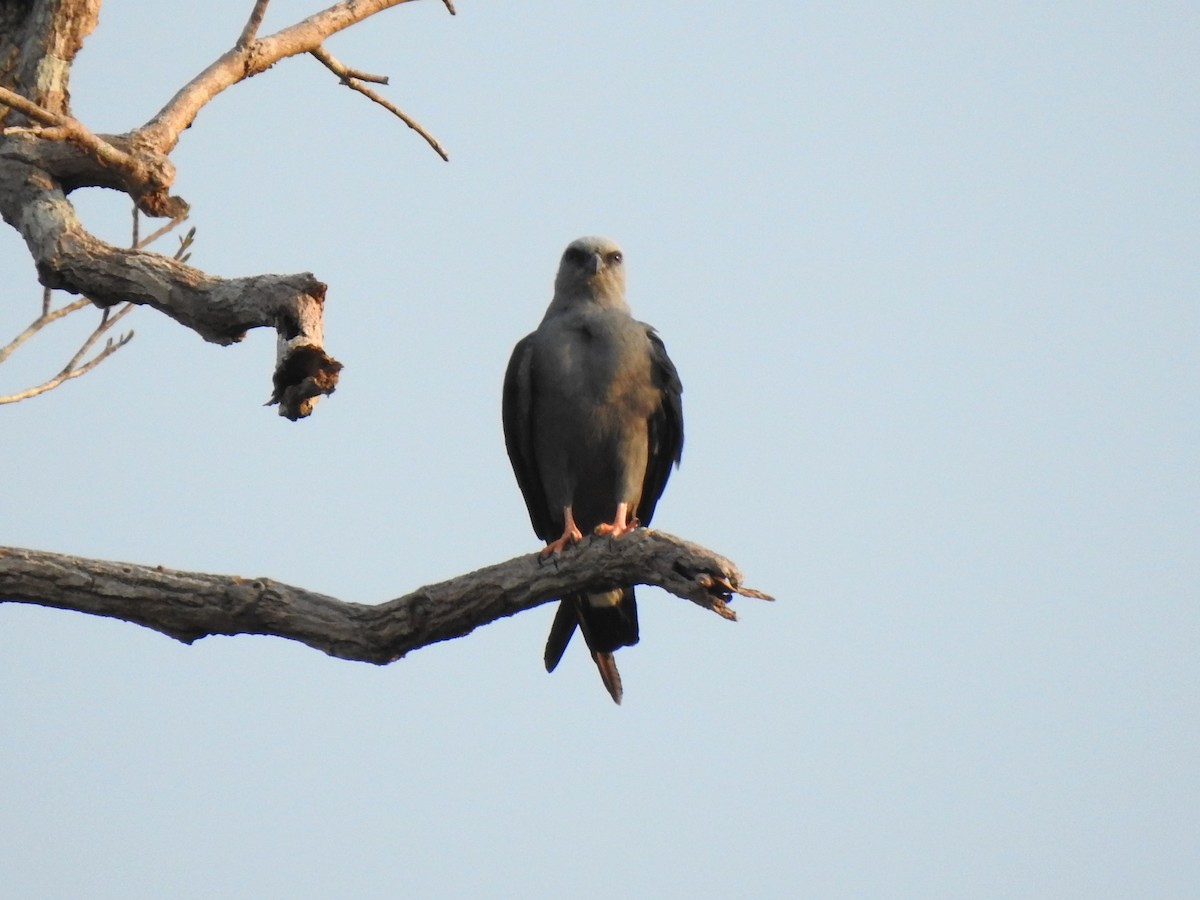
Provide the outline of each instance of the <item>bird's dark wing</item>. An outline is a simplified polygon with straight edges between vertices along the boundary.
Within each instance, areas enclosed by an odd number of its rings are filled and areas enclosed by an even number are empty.
[[[533,412],[534,398],[533,347],[534,335],[530,334],[517,343],[509,362],[504,381],[502,399],[502,420],[507,452],[526,505],[534,531],[544,541],[551,541],[562,523],[555,523],[549,510],[535,455]],[[569,598],[560,602],[546,646],[544,658],[547,671],[552,671],[558,664],[578,624],[579,598]]]
[[[535,458],[532,420],[534,379],[532,374],[533,358],[533,334],[518,342],[510,359],[504,381],[502,403],[502,418],[506,447],[518,484],[523,495],[534,531],[541,540],[549,541],[555,537],[554,526]]]
[[[651,377],[661,397],[660,403],[650,418],[648,425],[649,451],[641,498],[636,512],[641,525],[649,525],[657,503],[667,483],[672,465],[677,465],[681,458],[683,439],[682,386],[676,369],[669,357],[662,341],[653,329],[645,326],[651,347]]]

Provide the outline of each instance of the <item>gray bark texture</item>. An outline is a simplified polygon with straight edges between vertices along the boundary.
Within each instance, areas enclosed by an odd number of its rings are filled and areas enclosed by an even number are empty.
[[[327,286],[310,273],[220,278],[155,252],[114,247],[84,230],[69,199],[72,191],[85,187],[100,187],[125,192],[142,214],[177,219],[187,213],[187,202],[169,192],[176,176],[169,154],[201,108],[219,92],[289,56],[319,51],[326,37],[404,0],[360,0],[340,3],[265,38],[255,36],[265,3],[257,2],[241,35],[231,35],[232,48],[189,82],[146,122],[121,135],[97,135],[70,114],[69,78],[74,58],[99,18],[100,0],[0,0],[0,216],[23,237],[43,286],[85,296],[100,309],[128,302],[157,309],[213,343],[228,344],[241,340],[250,328],[269,327],[278,333],[272,397],[282,415],[294,420],[310,415],[318,398],[334,392],[342,365],[325,352],[322,323]]]
[[[634,583],[655,585],[732,620],[736,617],[726,604],[735,593],[767,599],[765,595],[742,586],[742,575],[732,562],[704,548],[662,532],[640,529],[617,539],[594,535],[560,554],[546,558],[535,552],[436,584],[376,605],[347,602],[268,579],[182,572],[163,568],[92,560],[32,550],[0,547],[0,602],[26,603],[121,619],[150,628],[189,644],[208,635],[262,634],[298,641],[334,657],[380,664],[392,663],[415,649],[468,634],[475,628],[564,596]]]

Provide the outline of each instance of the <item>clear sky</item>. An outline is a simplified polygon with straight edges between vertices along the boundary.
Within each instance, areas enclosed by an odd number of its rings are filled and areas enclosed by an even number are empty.
[[[19,898],[399,897],[1194,897],[1200,894],[1200,175],[1200,11],[1189,3],[460,3],[457,19],[432,0],[386,12],[329,43],[346,64],[391,75],[386,94],[438,135],[452,155],[444,164],[412,132],[305,58],[286,61],[208,105],[173,155],[198,234],[192,262],[217,275],[311,271],[328,283],[327,345],[346,366],[338,392],[296,425],[267,410],[274,336],[220,349],[147,309],[132,315],[135,341],[86,378],[0,413],[0,544],[286,581],[347,599],[374,603],[537,547],[503,448],[499,388],[510,348],[541,319],[561,249],[580,234],[607,234],[624,244],[634,313],[659,328],[685,382],[686,449],[654,523],[730,556],[777,604],[738,600],[736,625],[653,589],[641,590],[642,644],[619,655],[626,702],[614,707],[580,646],[548,677],[540,664],[550,605],[377,669],[267,637],[209,638],[189,647],[121,622],[16,605],[0,606],[0,892]],[[238,36],[251,2],[108,2],[71,82],[75,112],[98,132],[140,124]],[[25,327],[41,302],[32,267],[15,232],[0,228],[0,339]],[[86,327],[82,319],[33,344],[0,370],[0,394],[55,372]],[[92,190],[77,196],[84,222],[115,243],[128,238],[128,199]],[[315,11],[317,3],[275,0],[266,31]]]

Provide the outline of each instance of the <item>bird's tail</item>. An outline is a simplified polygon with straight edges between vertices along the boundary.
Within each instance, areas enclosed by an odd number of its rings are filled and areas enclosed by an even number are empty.
[[[560,661],[571,639],[578,623],[578,615],[576,598],[568,598],[560,601],[548,636],[544,653],[544,661],[547,672],[553,672]]]
[[[623,694],[623,690],[619,672],[616,666],[614,657],[612,653],[592,653],[593,659],[596,664],[605,687],[616,704],[620,704]]]
[[[620,703],[622,695],[621,681],[612,654],[619,648],[636,644],[639,638],[636,602],[633,586],[595,594],[573,596],[562,600],[556,613],[546,644],[544,659],[547,671],[553,671],[561,659],[575,629],[579,625],[605,686],[616,703]]]

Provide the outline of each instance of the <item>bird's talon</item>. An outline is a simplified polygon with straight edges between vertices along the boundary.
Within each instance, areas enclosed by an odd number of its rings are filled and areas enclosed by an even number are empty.
[[[562,552],[568,547],[582,540],[583,536],[577,529],[575,531],[566,533],[562,536],[549,544],[539,553],[542,558],[546,558],[556,553]]]
[[[606,522],[599,524],[593,532],[600,535],[610,535],[615,539],[635,529],[639,524],[636,516],[630,514],[626,502],[620,502],[617,507],[616,514],[612,522]]]
[[[600,535],[610,535],[615,539],[635,529],[636,525],[632,524],[627,524],[623,526],[617,526],[612,523],[604,523],[597,526],[593,533]]]

